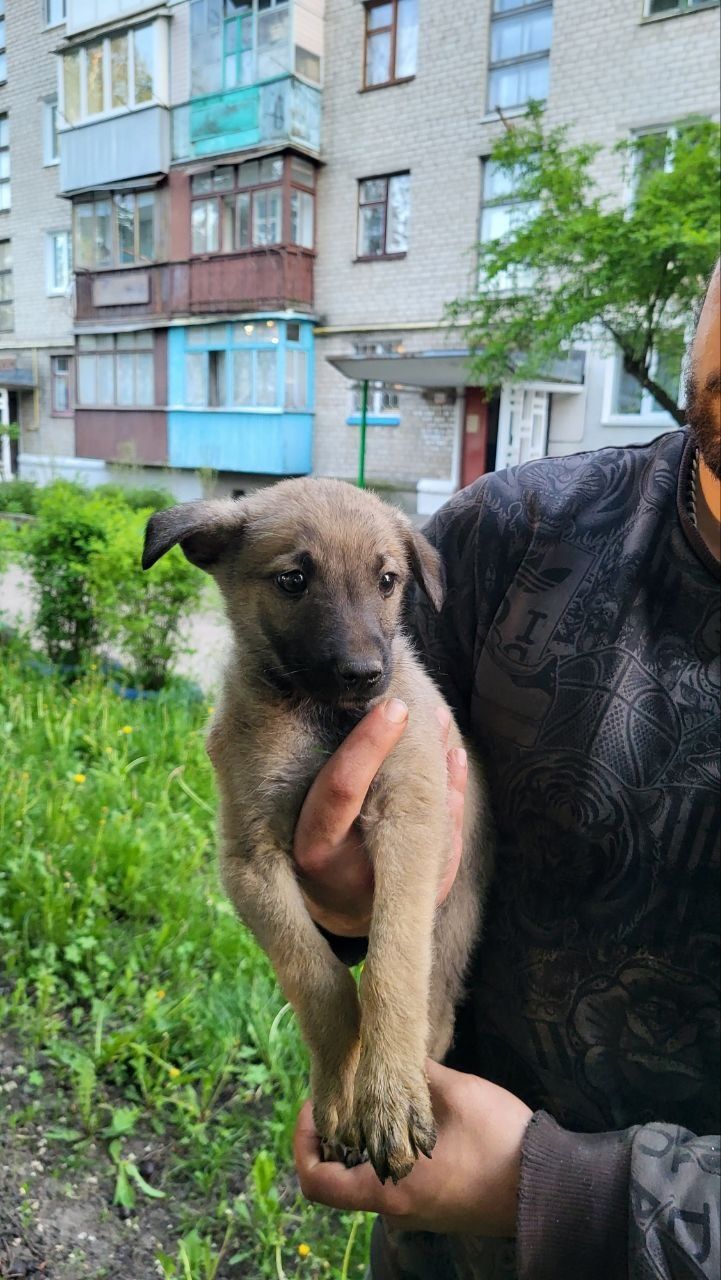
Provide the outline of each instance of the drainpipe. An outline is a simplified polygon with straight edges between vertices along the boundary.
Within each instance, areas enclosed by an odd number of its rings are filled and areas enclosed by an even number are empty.
[[[363,380],[362,389],[361,416],[359,450],[358,473],[357,487],[362,489],[365,488],[365,463],[366,441],[367,412],[368,398],[368,380]]]

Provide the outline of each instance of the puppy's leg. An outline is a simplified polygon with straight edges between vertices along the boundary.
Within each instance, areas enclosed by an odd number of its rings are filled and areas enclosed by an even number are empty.
[[[443,794],[437,807],[411,819],[387,815],[369,824],[365,840],[373,860],[375,880],[374,906],[367,956],[361,982],[362,1028],[360,1061],[355,1085],[354,1122],[359,1147],[365,1145],[376,1173],[383,1182],[389,1176],[396,1182],[411,1170],[420,1152],[430,1156],[436,1137],[425,1071],[429,1034],[428,1011],[432,950],[431,939],[441,859],[449,843]]]
[[[359,1054],[359,1006],[354,980],[344,965],[337,959],[309,917],[287,855],[269,841],[262,848],[255,843],[250,857],[244,844],[242,854],[227,843],[221,854],[221,875],[226,890],[241,917],[270,959],[283,992],[295,1011],[311,1058],[311,1085],[315,1125],[323,1141],[351,1146],[350,1140],[354,1076]]]

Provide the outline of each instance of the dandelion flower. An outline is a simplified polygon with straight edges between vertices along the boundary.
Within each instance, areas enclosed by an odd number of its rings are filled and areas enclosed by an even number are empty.
[[[159,989],[156,993],[156,999],[160,1000],[164,999],[166,995],[165,989]],[[176,1070],[178,1069],[173,1069]]]
[[[168,1072],[169,1076],[173,1079],[177,1078],[180,1074],[180,1069],[174,1066],[168,1067]]]
[[[76,784],[81,785],[86,782],[86,775],[82,773],[75,773],[73,776],[73,780]]]
[[[90,663],[88,668],[92,671],[96,671],[97,669],[97,663]]]
[[[303,1242],[298,1245],[297,1252],[301,1258],[307,1258],[311,1253],[311,1247],[306,1243]]]
[[[125,725],[121,727],[119,732],[123,734],[130,735],[133,731],[133,727],[129,725]]]
[[[215,709],[214,705],[210,705],[206,708],[209,714],[213,714],[215,710]]]

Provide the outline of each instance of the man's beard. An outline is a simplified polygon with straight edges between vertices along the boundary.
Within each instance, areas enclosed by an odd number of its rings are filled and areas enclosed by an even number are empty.
[[[685,387],[687,421],[704,462],[715,477],[721,481],[721,434],[714,411],[715,402],[713,393],[705,387],[699,388],[697,380],[692,370],[688,371]]]

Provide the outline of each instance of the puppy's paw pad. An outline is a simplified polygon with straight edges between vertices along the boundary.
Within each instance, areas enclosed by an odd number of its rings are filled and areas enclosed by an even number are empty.
[[[332,1141],[321,1141],[321,1152],[323,1161],[341,1163],[349,1169],[367,1161],[368,1157],[366,1153],[353,1146],[348,1145],[338,1140]]]

